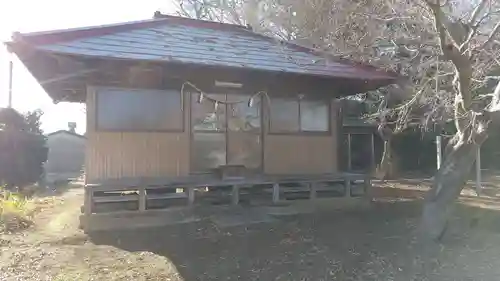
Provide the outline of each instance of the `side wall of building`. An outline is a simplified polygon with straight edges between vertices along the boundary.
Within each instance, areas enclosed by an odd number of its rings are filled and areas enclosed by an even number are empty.
[[[85,166],[86,180],[90,182],[104,179],[130,177],[157,177],[162,176],[167,177],[184,176],[189,174],[189,134],[187,129],[180,133],[164,132],[104,132],[96,130],[96,87],[89,86],[87,97],[87,146]],[[183,111],[188,114],[187,110]]]
[[[47,136],[47,145],[49,149],[47,162],[45,164],[45,172],[50,175],[54,174],[59,175],[70,175],[77,176],[81,174],[84,166],[85,152],[85,146],[86,140],[82,137],[68,133],[62,132]]]
[[[268,127],[265,131],[264,150],[264,169],[267,174],[283,174],[288,175],[299,174],[324,174],[333,173],[338,171],[338,156],[337,148],[338,132],[337,128],[338,118],[338,107],[336,102],[333,100],[331,104],[330,125],[331,134],[325,135],[287,135],[271,134]]]
[[[87,97],[87,139],[85,169],[87,182],[97,182],[103,179],[145,177],[173,177],[186,176],[190,174],[190,109],[190,101],[189,94],[185,93],[183,105],[185,122],[183,132],[119,132],[99,131],[96,127],[96,92],[98,87],[89,86]],[[270,134],[269,129],[268,113],[264,109],[263,120],[263,170],[265,174],[282,175],[325,174],[338,172],[337,141],[337,131],[338,109],[335,102],[331,101],[330,133],[322,135],[308,134]]]

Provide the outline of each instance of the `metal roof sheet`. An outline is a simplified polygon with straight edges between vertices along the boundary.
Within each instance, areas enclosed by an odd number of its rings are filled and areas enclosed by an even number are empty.
[[[165,23],[108,33],[83,37],[61,42],[51,42],[47,44],[37,44],[36,49],[65,54],[104,57],[122,59],[157,61],[227,67],[246,68],[264,71],[282,72],[307,75],[364,79],[396,79],[395,74],[360,65],[344,62],[334,61],[305,48],[276,40],[255,33],[243,27],[218,28],[200,25],[187,25],[179,22],[165,21]],[[50,32],[50,36],[54,36],[54,32]],[[35,34],[39,37],[44,34]],[[86,28],[86,32],[92,29]],[[74,31],[64,31],[68,33]]]

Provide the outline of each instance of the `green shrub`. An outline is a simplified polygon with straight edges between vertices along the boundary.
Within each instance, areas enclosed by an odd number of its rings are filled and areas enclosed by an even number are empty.
[[[21,194],[12,192],[3,188],[0,188],[0,232],[13,232],[19,230],[24,229],[32,225],[32,222],[30,218],[30,210],[28,202],[25,197]]]
[[[41,116],[41,112],[37,111],[23,115],[10,108],[4,108],[0,110],[0,152],[0,183],[10,190],[17,190],[22,191],[24,187],[29,185],[38,181],[43,173],[43,164],[47,159],[48,150],[46,146],[46,140],[39,128],[40,124],[39,119]]]

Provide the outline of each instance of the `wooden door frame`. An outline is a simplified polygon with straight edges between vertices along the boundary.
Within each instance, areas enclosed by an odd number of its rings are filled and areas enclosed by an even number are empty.
[[[189,98],[187,99],[189,111],[188,114],[189,118],[187,123],[189,132],[189,172],[192,174],[200,174],[211,173],[208,171],[198,171],[194,170],[192,158],[193,154],[193,147],[194,137],[193,137],[195,133],[192,120],[193,118],[193,96],[199,93],[192,93],[188,93]],[[262,99],[259,109],[260,127],[260,133],[258,134],[260,142],[259,144],[260,150],[259,152],[260,156],[260,162],[259,166],[256,170],[260,173],[264,173],[264,142],[265,128],[263,127],[265,123],[264,120],[264,99]],[[199,133],[204,133],[223,134],[225,142],[225,162],[228,163],[228,139],[229,141],[228,132],[228,120],[229,110],[228,112],[229,105],[224,103],[225,111],[225,116],[224,125],[225,129],[223,132],[219,132],[199,131]],[[215,94],[222,94],[226,96],[226,101],[228,95],[243,95],[240,93],[229,93],[212,93]]]

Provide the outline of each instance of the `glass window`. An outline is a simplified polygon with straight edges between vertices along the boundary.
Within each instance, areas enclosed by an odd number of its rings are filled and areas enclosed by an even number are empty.
[[[301,131],[310,132],[329,132],[329,108],[328,104],[323,101],[315,101],[302,100],[300,103],[300,125]]]
[[[270,112],[270,128],[272,132],[297,132],[300,130],[299,117],[299,105],[298,100],[277,98],[271,99]]]
[[[225,131],[226,113],[226,106],[223,102],[227,101],[224,94],[214,94],[206,95],[200,103],[199,98],[200,94],[196,93],[191,94],[191,98],[192,108],[191,106],[192,126],[194,131]],[[216,105],[216,101],[221,102]]]
[[[329,115],[329,111],[330,109],[328,100],[306,100],[279,98],[274,98],[271,100],[270,113],[270,131],[277,133],[288,133],[311,132],[328,132],[330,124]]]
[[[181,108],[181,97],[179,91],[147,90],[115,89],[103,89],[98,91],[97,96],[96,110],[97,116],[97,129],[104,130],[158,131],[179,130],[183,130],[183,112]]]
[[[192,167],[194,171],[205,171],[219,167],[221,165],[226,165],[226,139],[225,134],[221,133],[199,132],[195,132],[193,135],[192,145],[191,162]]]
[[[261,106],[259,97],[254,97],[251,104],[249,104],[249,100],[251,96],[244,95],[238,96],[232,96],[228,95],[228,129],[231,131],[259,131],[261,126],[261,119],[260,110]]]

